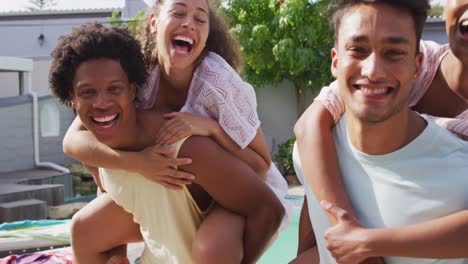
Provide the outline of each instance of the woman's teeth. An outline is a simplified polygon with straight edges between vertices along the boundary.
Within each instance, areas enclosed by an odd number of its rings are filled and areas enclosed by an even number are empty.
[[[190,37],[181,36],[177,36],[173,38],[175,39],[173,40],[177,40],[186,42],[190,45],[193,45],[193,39],[189,38]]]
[[[185,36],[175,36],[173,39],[173,44],[175,49],[181,52],[187,53],[188,52],[191,50],[194,42],[193,39],[190,38]]]

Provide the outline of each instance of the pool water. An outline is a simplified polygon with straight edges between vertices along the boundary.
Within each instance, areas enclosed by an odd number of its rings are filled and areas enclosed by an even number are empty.
[[[257,263],[260,264],[286,264],[296,257],[298,244],[298,238],[299,220],[301,205],[302,207],[303,197],[296,196],[287,197],[293,202],[293,216],[290,224],[288,228],[279,234],[278,238],[275,242],[265,253]]]

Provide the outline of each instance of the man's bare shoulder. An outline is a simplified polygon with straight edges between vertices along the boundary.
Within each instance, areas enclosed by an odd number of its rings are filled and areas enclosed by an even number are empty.
[[[162,113],[152,110],[137,110],[137,119],[138,124],[146,130],[151,132],[154,133],[158,131],[165,121],[163,117]]]

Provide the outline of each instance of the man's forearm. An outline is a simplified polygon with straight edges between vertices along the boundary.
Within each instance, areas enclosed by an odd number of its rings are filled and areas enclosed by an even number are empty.
[[[339,167],[333,137],[331,130],[334,125],[333,118],[326,108],[318,102],[314,102],[307,110],[296,125],[295,130],[297,138],[297,145],[305,177],[308,183],[318,200],[326,200],[344,209],[354,216],[355,214],[345,190],[343,182],[339,171]],[[332,215],[326,214],[332,224],[336,224],[336,220]]]
[[[96,167],[103,167],[113,169],[121,169],[130,171],[134,171],[135,165],[135,159],[133,159],[135,153],[115,150],[100,142],[88,131],[81,131],[71,135],[67,135],[64,139],[64,145],[63,147],[65,154],[88,165]]]
[[[370,229],[372,240],[371,246],[373,256],[396,256],[422,258],[468,258],[468,209],[448,216],[422,223],[413,225],[395,228],[375,229]]]

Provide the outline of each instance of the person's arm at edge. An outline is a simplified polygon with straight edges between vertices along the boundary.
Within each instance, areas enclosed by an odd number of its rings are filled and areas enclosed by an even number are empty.
[[[234,155],[226,151],[212,140],[207,137],[192,136],[184,142],[179,152],[179,156],[184,157],[188,157],[194,160],[192,164],[181,166],[180,168],[199,176],[193,181],[198,184],[213,197],[213,199],[223,207],[245,217],[246,217],[244,237],[244,258],[242,263],[254,263],[259,258],[278,229],[285,213],[284,208],[273,192],[255,173],[250,167]]]
[[[338,224],[328,229],[325,234],[325,238],[327,242],[327,249],[336,254],[338,258],[356,261],[366,258],[376,256],[394,256],[418,258],[433,258],[438,259],[461,258],[468,258],[468,219],[468,210],[457,212],[450,215],[428,221],[410,225],[398,227],[369,229],[363,228],[356,218],[350,215],[344,210],[326,201],[321,201],[322,208],[330,213],[337,218]]]
[[[396,256],[422,258],[434,258],[438,259],[451,258],[468,258],[468,210],[464,210],[444,217],[417,224],[395,228],[373,229],[369,229],[371,240],[372,255],[377,256]]]
[[[335,124],[333,118],[324,105],[319,102],[313,102],[300,118],[294,128],[299,153],[305,177],[307,181],[318,200],[326,200],[348,211],[351,215],[355,216],[354,210],[345,190],[344,185],[339,170],[336,151],[333,136],[331,130]],[[327,212],[327,216],[333,226],[336,222],[336,218],[331,215]]]

